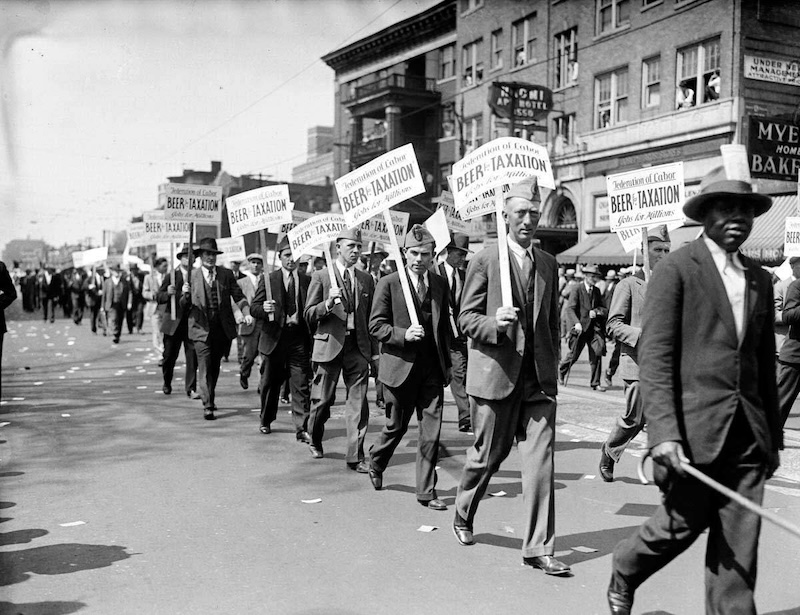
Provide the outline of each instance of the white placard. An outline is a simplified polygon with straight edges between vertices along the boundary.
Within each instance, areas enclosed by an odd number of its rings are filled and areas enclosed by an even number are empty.
[[[145,223],[143,222],[129,224],[127,230],[127,243],[129,247],[133,248],[146,246],[152,243],[148,238],[145,231]]]
[[[290,229],[311,218],[315,215],[315,213],[298,210],[291,210],[292,218],[291,222],[273,225],[267,228],[267,231],[278,235],[278,242],[286,235]]]
[[[342,213],[349,227],[353,227],[403,201],[425,192],[423,180],[412,144],[407,144],[386,153],[336,180],[335,184]]]
[[[214,225],[219,225],[221,221],[221,211],[222,187],[210,185],[177,184],[169,183],[164,186],[164,211],[166,220],[176,220]]]
[[[73,266],[77,268],[80,267],[85,267],[104,262],[108,259],[108,246],[102,246],[104,247],[95,248],[79,252],[75,252],[72,254],[73,258]]]
[[[162,210],[147,211],[143,214],[146,235],[149,243],[169,242],[187,242],[191,229],[192,222],[172,220],[165,219],[165,212]]]
[[[244,238],[241,236],[238,237],[222,238],[217,239],[217,248],[223,252],[220,259],[227,262],[236,261],[242,261],[246,260],[246,254],[244,242]]]
[[[450,242],[450,231],[447,218],[443,209],[439,208],[424,222],[424,225],[435,239],[435,249],[434,254],[438,254],[442,252]]]
[[[176,252],[175,248],[175,244],[171,242],[156,242],[156,257],[163,257],[169,260],[174,253]]]
[[[496,188],[492,188],[480,194],[475,200],[471,201],[457,210],[463,220],[473,220],[479,217],[495,213],[496,209]],[[510,185],[504,183],[500,188],[503,194],[510,192]]]
[[[360,229],[363,243],[372,242],[377,242],[385,244],[389,244],[391,240],[387,226],[383,215],[382,214],[361,222]],[[395,234],[400,245],[404,244],[410,217],[408,213],[403,212],[389,211],[393,225]]]
[[[453,165],[451,188],[456,206],[459,210],[488,190],[504,184],[515,184],[530,177],[536,177],[539,186],[555,190],[555,185],[551,166],[546,148],[526,140],[514,137],[502,137],[491,141],[480,147]]]
[[[727,179],[752,182],[750,171],[746,145],[741,144],[724,144],[720,146],[720,150]]]
[[[232,237],[237,237],[276,225],[292,222],[292,206],[289,195],[288,184],[266,186],[228,197],[226,203],[228,218]]]
[[[642,247],[642,228],[631,228],[629,229],[620,229],[616,231],[616,233],[626,253],[631,253],[636,249]]]
[[[450,231],[469,234],[471,230],[471,224],[460,216],[456,207],[452,192],[444,190],[438,200],[438,208],[444,212]]]
[[[607,176],[607,188],[609,199],[609,223],[612,231],[637,228],[685,220],[682,208],[684,200],[684,180],[683,161]]]
[[[784,257],[791,257],[800,256],[800,217],[787,217],[785,221],[784,252]]]
[[[310,254],[312,249],[335,240],[342,231],[349,228],[342,215],[331,213],[317,215],[289,230],[287,234],[294,259],[298,259],[305,254]]]

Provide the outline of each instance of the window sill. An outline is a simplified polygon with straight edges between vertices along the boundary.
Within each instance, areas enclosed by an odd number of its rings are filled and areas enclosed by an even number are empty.
[[[483,8],[483,4],[480,5],[472,8],[460,13],[459,16],[463,18],[464,17],[469,16]]]
[[[663,5],[663,0],[658,0],[658,1],[648,5],[642,7],[640,12],[643,13],[655,7]]]
[[[594,42],[600,41],[606,39],[612,38],[617,35],[619,35],[631,29],[630,23],[628,23],[617,27],[598,34],[593,37],[592,40]]]
[[[483,85],[483,81],[474,84],[461,86],[461,90],[462,92],[470,90],[475,89]]]
[[[495,67],[489,69],[490,74],[491,73],[495,73],[499,72],[503,70],[503,65]]]
[[[577,81],[573,81],[573,82],[567,85],[553,88],[553,93],[562,92],[578,86],[578,82]]]
[[[531,68],[537,64],[535,58],[533,61],[522,64],[509,69],[508,74]]]
[[[439,79],[436,81],[437,85],[440,84],[448,83],[456,80],[456,76],[454,74],[454,76],[443,78],[445,79]]]

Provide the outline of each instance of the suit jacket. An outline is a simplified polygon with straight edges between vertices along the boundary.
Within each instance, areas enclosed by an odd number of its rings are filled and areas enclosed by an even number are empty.
[[[282,269],[279,268],[268,275],[272,297],[276,304],[275,318],[271,322],[263,308],[266,297],[265,275],[259,276],[259,281],[251,308],[251,313],[261,324],[262,332],[259,343],[259,352],[266,355],[272,354],[277,345],[287,317],[285,310],[285,292]],[[299,285],[297,312],[299,326],[303,329],[303,334],[310,346],[310,336],[308,326],[303,315],[307,301],[309,286],[312,280],[309,276],[296,272],[298,277]]]
[[[114,286],[111,276],[104,281],[103,290],[103,308],[106,312],[110,310],[115,306],[127,309],[129,294],[129,282],[121,276],[116,286]]]
[[[5,264],[0,261],[0,335],[4,334],[7,330],[6,321],[4,311],[17,297],[17,293],[10,275]]]
[[[381,279],[376,289],[370,316],[369,329],[372,336],[381,344],[379,370],[379,380],[390,387],[397,387],[403,384],[409,376],[420,347],[419,343],[405,341],[405,334],[411,323],[399,276],[406,273],[405,269],[400,272],[394,272]],[[449,350],[450,341],[449,308],[449,293],[447,283],[443,278],[429,271],[428,276],[432,315],[432,325],[442,376],[446,378],[447,372],[451,365]]]
[[[86,305],[91,308],[102,301],[104,283],[104,279],[102,275],[96,272],[88,275],[84,281],[83,288]]]
[[[157,302],[157,294],[160,290],[161,284],[159,281],[159,275],[157,271],[154,270],[145,276],[142,288],[142,296],[144,300],[152,302]],[[167,273],[160,277],[163,284],[163,279],[168,278]]]
[[[312,362],[330,362],[342,352],[346,334],[346,317],[343,309],[338,305],[328,313],[326,303],[330,287],[329,271],[325,268],[313,273],[309,287],[307,303],[304,314],[310,330],[314,331],[313,338]],[[357,305],[354,314],[357,344],[361,353],[368,362],[379,353],[376,340],[370,336],[368,326],[369,318],[374,292],[373,280],[370,274],[355,268]],[[334,268],[337,278],[339,278],[338,268]]]
[[[49,285],[43,272],[40,278],[40,294],[42,298],[57,300],[61,299],[62,291],[62,277],[60,273],[55,273],[51,274],[51,279]]]
[[[176,309],[176,319],[171,319],[171,305],[170,296],[167,291],[168,287],[171,283],[171,275],[168,273],[165,275],[160,288],[156,294],[156,300],[158,304],[158,309],[162,315],[162,319],[160,329],[163,334],[168,335],[174,335],[182,320],[188,318],[188,312],[181,301],[181,292],[184,282],[184,278],[181,268],[175,269]]]
[[[649,284],[644,306],[642,335],[639,344],[640,379],[650,448],[664,441],[681,441],[688,457],[698,464],[708,464],[717,458],[724,444],[737,407],[741,404],[759,446],[766,456],[774,456],[782,445],[782,431],[777,398],[772,284],[768,274],[748,258],[739,256],[746,268],[745,311],[743,338],[739,343],[733,313],[722,280],[705,241],[701,238],[663,258]]]
[[[216,284],[219,306],[218,310],[220,323],[227,339],[231,340],[236,337],[236,326],[233,311],[231,304],[231,299],[238,304],[244,315],[249,315],[249,308],[248,303],[231,270],[215,265],[216,277]],[[181,295],[180,302],[188,312],[188,336],[190,340],[195,341],[205,342],[209,336],[210,327],[207,316],[205,281],[201,267],[191,270],[191,292]]]
[[[461,288],[461,293],[456,298],[455,304],[452,302],[451,281],[448,275],[444,263],[440,263],[437,268],[437,272],[446,282],[448,293],[448,297],[451,299],[449,303],[452,317],[457,331],[453,331],[452,325],[449,326],[450,331],[453,339],[461,341],[465,341],[466,337],[460,329],[458,325],[458,319],[460,310],[461,298],[463,291],[465,279],[465,271],[462,269],[457,269],[455,274],[459,277]],[[448,315],[448,324],[450,319]]]
[[[644,278],[644,273],[640,271],[635,274],[624,279],[615,286],[608,313],[607,328],[610,337],[620,344],[620,351],[619,374],[623,380],[639,380],[639,368],[637,360],[637,346],[641,334],[642,318],[642,313],[647,285]]]
[[[508,254],[512,265],[512,290],[514,306],[520,308],[520,322],[502,333],[498,333],[495,315],[497,308],[502,306],[498,247],[491,246],[484,249],[472,258],[468,267],[461,302],[459,326],[471,341],[468,353],[466,391],[469,395],[490,400],[502,400],[512,392],[520,377],[526,377],[520,372],[526,345],[525,331],[521,321],[525,316],[525,294],[518,277],[514,254]],[[543,393],[552,396],[557,395],[557,367],[559,352],[559,330],[557,265],[554,257],[534,247],[535,293],[532,318],[534,333],[534,362],[538,379]],[[501,243],[502,248],[508,249],[507,244]]]
[[[774,310],[775,318],[774,322],[775,328],[776,346],[776,350],[780,351],[787,335],[789,330],[788,325],[784,323],[782,316],[782,312],[785,302],[787,290],[789,286],[795,279],[792,275],[791,277],[779,281],[773,286],[774,294]]]
[[[800,364],[800,278],[790,283],[786,289],[785,296],[782,303],[781,321],[785,327],[788,327],[788,332],[782,345],[779,352],[779,359],[783,362],[796,364]]]
[[[591,344],[595,352],[603,355],[605,351],[605,322],[608,312],[599,289],[595,286],[588,291],[584,282],[580,282],[571,289],[567,304],[566,314],[567,318],[567,328],[572,329],[576,322],[580,322],[582,329],[580,336],[585,338],[587,343]],[[597,316],[592,320],[588,314],[593,308]]]

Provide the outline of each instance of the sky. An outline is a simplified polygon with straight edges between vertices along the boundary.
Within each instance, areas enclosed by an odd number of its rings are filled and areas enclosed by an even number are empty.
[[[437,0],[142,0],[4,0],[0,5],[0,249],[11,239],[43,239],[53,246],[89,240],[100,246],[104,230],[123,230],[130,218],[157,206],[157,186],[184,169],[210,170],[210,160],[219,160],[230,175],[263,173],[277,180],[291,181],[291,168],[306,160],[306,129],[315,125],[334,124],[333,71],[319,59],[322,55],[433,6]]]

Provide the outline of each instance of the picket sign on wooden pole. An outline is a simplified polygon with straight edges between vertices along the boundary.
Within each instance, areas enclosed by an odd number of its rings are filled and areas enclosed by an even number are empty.
[[[169,262],[170,266],[170,272],[171,284],[174,289],[175,281],[175,273],[174,260],[175,256],[174,251],[174,243],[170,240],[170,258]],[[170,298],[170,314],[172,320],[176,320],[176,296],[174,293]]]
[[[191,287],[191,276],[193,268],[194,257],[193,248],[194,223],[190,222],[189,234],[188,251],[188,271],[187,280],[184,281]]]
[[[642,236],[643,264],[645,277],[645,281],[649,283],[650,279],[650,268],[648,244],[647,233],[647,228],[643,227],[641,232]]]
[[[331,249],[333,244],[328,244],[323,247],[324,255],[325,253],[326,264],[329,276],[330,286],[332,288],[338,288],[338,282],[334,273],[335,260],[332,256]],[[334,304],[337,305],[341,304],[341,300],[338,298],[334,300]]]
[[[410,286],[400,250],[399,244],[389,210],[383,210],[383,215],[392,247],[396,260],[401,286],[406,303],[410,319],[412,325],[419,325],[419,321]]]
[[[501,189],[497,186],[495,198],[496,221],[498,245],[501,291],[502,305],[505,307],[513,307],[513,303],[510,270],[510,266],[506,235],[507,235],[507,229],[505,219],[503,215],[505,198]]]
[[[266,273],[266,265],[268,261],[268,252],[266,240],[266,233],[265,229],[258,230],[262,255],[264,265],[262,273],[264,280],[266,297],[266,301],[272,301],[273,299],[271,286],[269,277]],[[274,322],[275,318],[275,313],[268,313],[267,318],[270,322]]]

